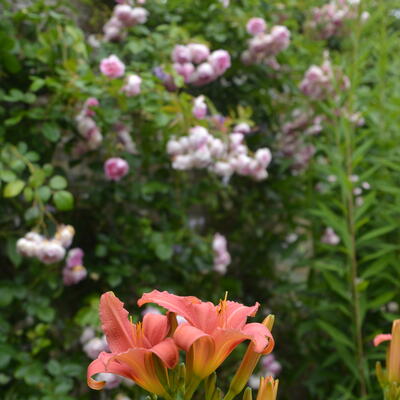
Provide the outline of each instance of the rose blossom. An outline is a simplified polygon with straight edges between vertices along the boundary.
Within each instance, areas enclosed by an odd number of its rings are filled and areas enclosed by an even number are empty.
[[[37,250],[37,256],[40,261],[46,264],[51,264],[59,261],[63,259],[65,255],[65,250],[61,243],[56,240],[44,240],[39,246]]]
[[[126,79],[126,85],[122,87],[121,91],[123,92],[129,97],[138,95],[141,91],[141,84],[142,80],[139,75],[133,74],[129,74]]]
[[[189,49],[192,62],[198,64],[206,60],[210,54],[209,48],[206,45],[197,43],[191,43],[186,47]]]
[[[207,113],[207,106],[204,100],[205,99],[203,95],[196,97],[194,100],[194,104],[192,110],[193,115],[197,118],[200,119],[206,118],[205,117]]]
[[[104,165],[104,169],[107,179],[111,180],[118,181],[123,177],[129,172],[129,165],[124,159],[116,157],[114,157],[107,160]]]
[[[246,28],[249,34],[250,33],[252,35],[256,35],[256,34],[265,32],[266,28],[266,23],[264,19],[260,18],[251,18],[247,23]]]
[[[105,58],[101,61],[100,66],[101,73],[106,76],[112,78],[117,78],[123,76],[125,71],[125,66],[123,62],[115,55],[111,55],[107,58]]]
[[[218,75],[222,75],[231,65],[231,61],[229,53],[225,50],[220,49],[213,52],[209,57],[209,62],[215,71]]]

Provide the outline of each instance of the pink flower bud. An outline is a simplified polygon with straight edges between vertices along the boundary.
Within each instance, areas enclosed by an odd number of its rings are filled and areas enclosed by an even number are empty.
[[[108,346],[107,345],[107,344],[103,339],[95,337],[95,338],[91,339],[87,342],[83,348],[84,352],[86,353],[88,357],[92,359],[96,359],[101,352],[106,350]]]
[[[224,50],[215,50],[209,57],[209,62],[217,75],[222,75],[231,65],[231,61],[230,56],[228,52]]]
[[[87,275],[87,271],[85,267],[81,265],[76,265],[71,268],[67,266],[66,265],[63,269],[63,281],[64,285],[69,286],[79,283],[81,280],[85,279]]]
[[[83,263],[84,251],[80,248],[74,248],[70,250],[69,251],[67,255],[66,262],[67,267],[71,268],[77,265],[82,265]]]
[[[131,17],[134,23],[137,24],[142,24],[146,23],[148,16],[148,11],[145,9],[141,7],[134,7],[131,12]]]
[[[213,67],[210,63],[206,62],[201,64],[197,67],[197,68],[193,76],[194,83],[198,85],[202,85],[211,82],[214,78],[215,80],[215,72]]]
[[[260,18],[251,18],[247,23],[246,28],[249,34],[254,35],[261,33],[264,33],[266,29],[266,23],[264,19]]]
[[[73,238],[75,234],[75,229],[70,225],[60,225],[57,229],[57,231],[55,235],[55,239],[62,244],[63,247],[68,248],[72,243]]]
[[[125,25],[129,25],[132,21],[131,16],[132,7],[127,4],[119,4],[121,5],[117,5],[114,9],[114,15],[119,21]]]
[[[121,91],[123,92],[129,97],[138,95],[141,91],[141,84],[142,80],[139,75],[133,74],[129,74],[126,79],[126,85],[122,87]]]
[[[37,256],[40,261],[46,264],[51,264],[59,261],[63,259],[65,255],[65,248],[58,241],[54,240],[49,241],[45,240],[38,246],[37,252]]]
[[[182,64],[191,62],[191,53],[188,47],[186,46],[180,45],[176,45],[173,50],[172,55],[172,60],[176,63],[180,63]]]
[[[178,155],[182,153],[183,149],[181,145],[177,140],[172,139],[168,141],[167,146],[167,153],[172,156]]]
[[[192,62],[198,64],[206,60],[210,54],[209,48],[205,45],[196,43],[192,43],[187,46],[188,50],[189,49],[191,57]]]
[[[16,244],[17,251],[23,256],[26,257],[36,257],[38,247],[38,243],[30,240],[28,240],[25,238],[19,238]]]
[[[258,161],[262,168],[266,168],[270,163],[272,158],[270,150],[267,148],[260,148],[262,149],[258,149],[255,154],[255,159]]]
[[[205,99],[204,96],[201,95],[194,99],[194,105],[192,109],[192,112],[195,117],[199,119],[204,119],[207,113],[207,106],[204,100]]]
[[[244,135],[249,134],[251,132],[251,128],[250,128],[249,124],[243,122],[237,125],[233,128],[233,131],[237,133],[242,133]]]
[[[94,107],[98,107],[99,106],[99,102],[97,98],[91,97],[85,101],[85,102],[83,107],[85,111],[85,115],[89,117],[91,117],[95,115],[95,110],[91,109]]]
[[[112,55],[107,58],[103,59],[100,64],[100,70],[102,74],[108,77],[112,78],[116,78],[120,77],[124,74],[125,70],[125,66],[121,61],[116,55]]]
[[[114,157],[107,160],[104,165],[104,171],[107,179],[115,181],[118,181],[126,175],[129,171],[129,165],[124,159],[116,157]]]

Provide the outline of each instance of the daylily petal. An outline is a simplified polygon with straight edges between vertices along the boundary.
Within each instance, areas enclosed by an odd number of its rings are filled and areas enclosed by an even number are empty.
[[[143,332],[145,336],[149,342],[151,346],[153,346],[161,342],[167,335],[169,330],[168,318],[164,315],[148,313],[143,318]]]
[[[259,307],[259,303],[256,303],[254,306],[248,307],[236,302],[228,301],[227,304],[227,312],[228,316],[227,320],[229,328],[237,329],[241,329],[246,323],[247,317],[255,315]]]
[[[271,332],[263,324],[259,323],[250,323],[245,325],[241,331],[243,334],[247,335],[249,339],[253,342],[254,346],[254,352],[266,354],[272,351],[274,345],[274,341]]]
[[[129,367],[131,374],[131,378],[141,387],[150,392],[161,396],[165,396],[165,390],[160,381],[157,375],[153,359],[153,353],[146,349],[134,348],[120,354],[114,355],[114,359]]]
[[[112,360],[114,354],[109,353],[101,352],[96,360],[95,360],[88,366],[87,375],[87,383],[90,388],[97,390],[101,390],[105,386],[106,382],[102,381],[97,381],[92,378],[92,376],[98,373],[113,373],[127,378],[131,378],[130,370],[125,366],[118,363]]]
[[[185,323],[178,326],[175,332],[173,337],[177,345],[182,349],[188,352],[193,343],[200,338],[210,336],[202,330]]]
[[[380,334],[376,336],[373,341],[374,346],[378,346],[381,343],[385,341],[388,341],[392,340],[392,335],[390,334]]]
[[[211,374],[216,368],[214,365],[214,357],[216,349],[214,341],[212,337],[207,335],[198,338],[192,345],[190,350],[187,354],[187,359],[188,375],[189,377],[192,373],[199,378],[203,379]]]
[[[192,318],[194,315],[194,311],[191,305],[201,303],[201,300],[193,296],[187,296],[185,297],[179,296],[169,293],[166,291],[161,292],[157,290],[153,290],[152,292],[143,294],[143,296],[138,300],[137,304],[140,306],[147,303],[154,303],[159,305],[185,318],[187,321],[192,322]]]
[[[177,347],[173,339],[171,338],[167,338],[150,349],[150,351],[157,355],[163,362],[167,367],[171,369],[175,367],[179,360],[179,355]]]
[[[124,308],[124,304],[111,292],[107,292],[101,296],[100,305],[100,317],[102,324],[102,328],[107,338],[107,342],[112,352],[115,353],[125,352],[130,348],[135,346],[133,338],[133,327],[128,318],[129,314]]]

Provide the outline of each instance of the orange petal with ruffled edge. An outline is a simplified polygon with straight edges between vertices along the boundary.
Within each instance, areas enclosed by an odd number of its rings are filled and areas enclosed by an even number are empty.
[[[100,303],[100,317],[102,324],[102,328],[106,336],[108,345],[113,353],[119,353],[127,351],[130,347],[135,347],[133,332],[133,326],[129,320],[129,313],[123,308],[124,304],[111,292],[107,292],[101,296]]]
[[[153,290],[152,292],[143,294],[143,296],[138,300],[137,304],[141,306],[148,303],[154,303],[159,305],[185,318],[187,321],[192,322],[192,318],[195,317],[195,311],[192,305],[201,303],[201,300],[193,296],[178,296],[170,293],[166,291],[161,292],[157,290]]]
[[[156,371],[156,367],[153,358],[154,357],[152,352],[146,349],[135,348],[120,354],[114,355],[114,359],[118,361],[129,368],[131,372],[132,378],[139,386],[150,392],[164,397],[166,393],[165,389],[160,381]]]
[[[392,340],[392,335],[390,334],[380,334],[376,336],[373,341],[374,346],[378,346],[380,344],[385,341],[389,341]]]
[[[241,331],[244,334],[251,340],[254,345],[254,352],[266,354],[272,351],[274,345],[274,341],[271,332],[263,324],[257,323],[250,323],[245,325]]]
[[[102,381],[97,381],[91,377],[96,374],[101,373],[111,373],[119,375],[123,377],[133,379],[130,373],[130,369],[123,365],[113,360],[113,354],[104,352],[101,352],[96,360],[92,361],[87,370],[87,383],[90,388],[97,390],[101,390],[105,386],[106,382]]]

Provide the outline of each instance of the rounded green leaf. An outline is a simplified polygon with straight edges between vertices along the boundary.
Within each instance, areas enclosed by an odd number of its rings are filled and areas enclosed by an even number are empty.
[[[58,210],[63,211],[67,211],[72,209],[74,204],[74,200],[73,196],[70,192],[63,190],[56,192],[53,197],[53,199],[54,203]]]
[[[55,190],[59,190],[64,189],[67,187],[67,181],[64,177],[57,175],[50,179],[50,187]]]
[[[5,186],[3,192],[3,196],[7,198],[11,198],[17,196],[23,189],[25,185],[25,182],[21,180],[15,180],[17,181],[10,182]]]
[[[15,173],[9,170],[3,170],[1,171],[0,172],[0,179],[4,181],[5,182],[11,182],[17,179]]]
[[[43,202],[47,202],[50,198],[52,193],[49,187],[47,186],[43,186],[38,189],[38,193],[40,197]]]

